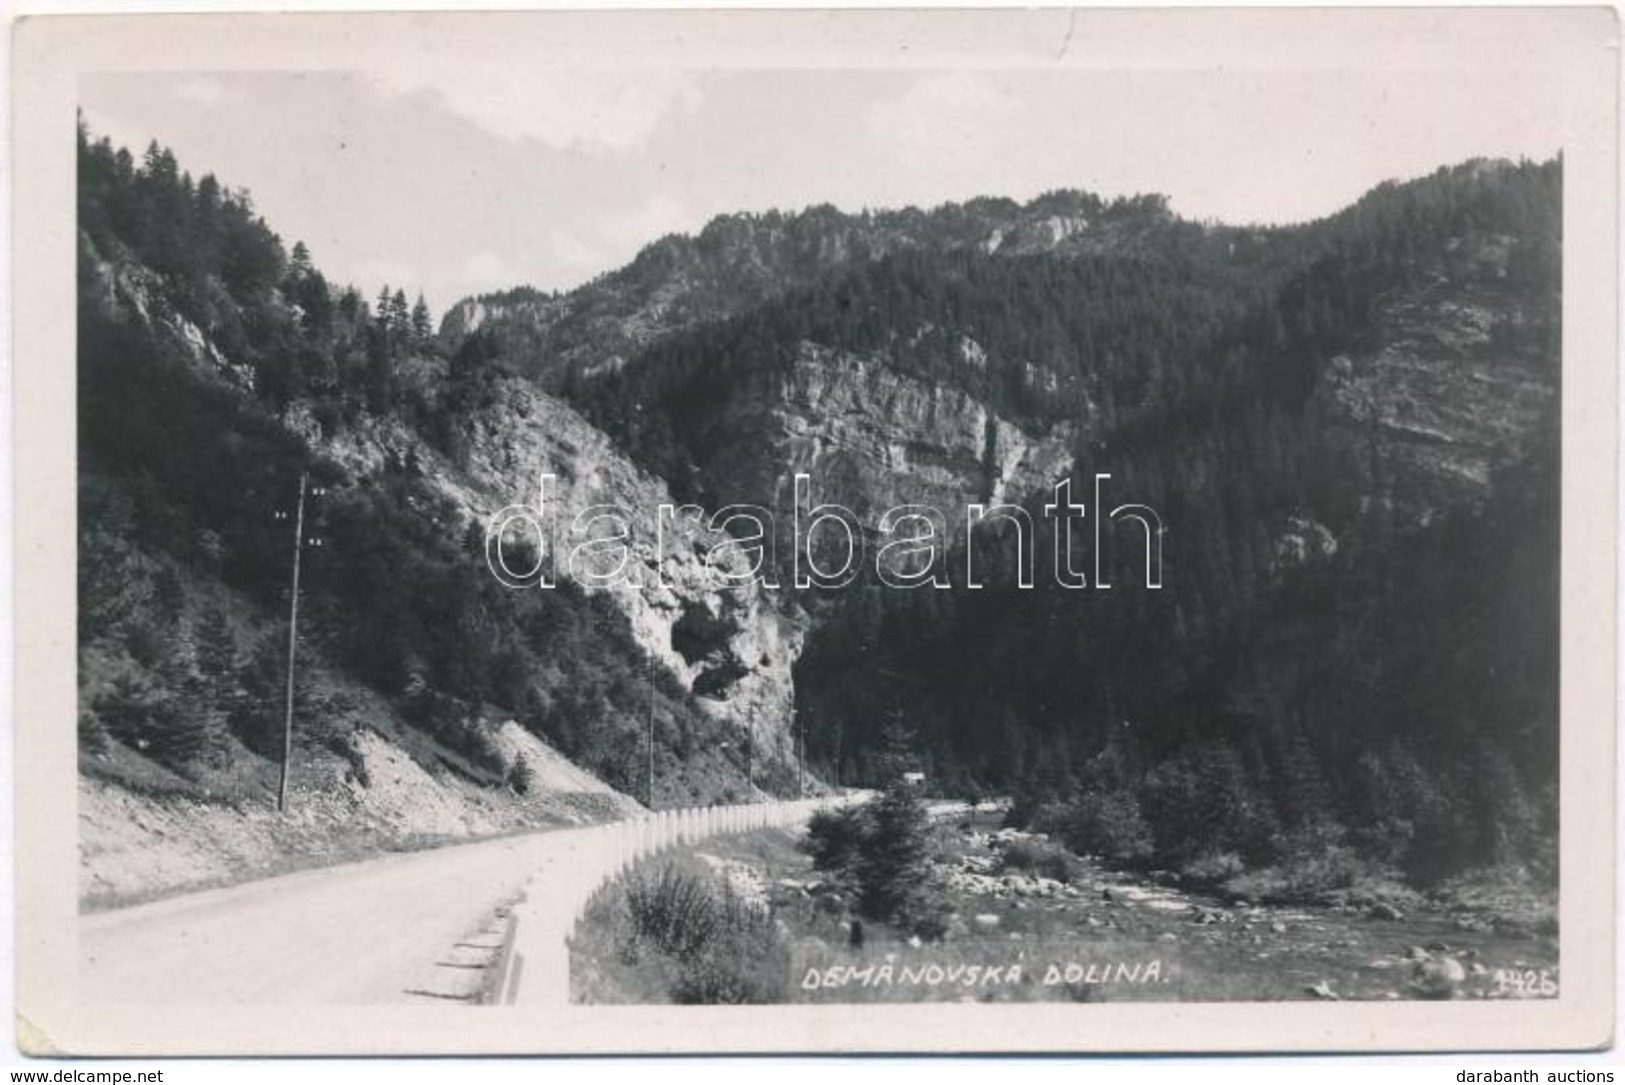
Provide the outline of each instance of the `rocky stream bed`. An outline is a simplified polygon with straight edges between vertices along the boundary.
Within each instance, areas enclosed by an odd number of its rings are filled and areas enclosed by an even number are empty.
[[[976,961],[984,978],[989,969],[1022,964],[1022,982],[978,984],[973,991],[951,980],[905,988],[841,981],[842,997],[924,999],[1189,1000],[1193,1001],[1475,999],[1556,997],[1560,978],[1556,933],[1550,924],[1488,906],[1418,897],[1405,910],[1389,903],[1275,904],[1230,900],[1168,884],[1172,876],[1137,876],[1080,858],[1067,881],[1004,867],[1003,849],[1033,835],[1007,829],[989,832],[959,831],[960,855],[933,863],[953,908],[941,943],[921,943],[871,923],[856,940],[839,890],[812,871],[760,870],[761,892],[753,894],[772,903],[802,962],[860,970],[874,960],[902,967]],[[749,859],[733,858],[727,877],[738,889],[750,887]],[[1154,983],[1140,982],[1150,961],[1157,961]]]

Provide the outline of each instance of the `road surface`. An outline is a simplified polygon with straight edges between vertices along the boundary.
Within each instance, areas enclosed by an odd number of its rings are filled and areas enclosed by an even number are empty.
[[[582,830],[535,833],[339,865],[82,917],[80,923],[81,980],[86,1000],[172,1004],[273,1003],[327,1004],[401,1002],[436,957],[448,951],[499,903],[516,895],[535,871]]]
[[[500,979],[505,1002],[555,1002],[568,990],[566,938],[592,890],[636,858],[714,834],[801,823],[818,802],[675,811],[592,827],[539,832],[313,870],[81,917],[79,926],[81,998],[86,1002],[161,1004],[374,1004],[454,997],[471,989],[483,950],[470,942],[491,941],[489,920],[497,906],[525,897],[515,911],[518,972]]]

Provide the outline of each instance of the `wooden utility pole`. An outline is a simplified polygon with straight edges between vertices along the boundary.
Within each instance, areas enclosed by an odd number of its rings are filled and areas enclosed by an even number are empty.
[[[293,719],[295,684],[295,667],[301,555],[304,543],[303,533],[307,475],[301,472],[295,522],[289,635],[288,644],[284,726],[281,767],[278,794],[278,812],[286,812],[293,743]]]
[[[648,658],[647,680],[648,684],[649,709],[647,743],[647,785],[646,804],[649,809],[654,809],[654,773],[655,705],[654,672],[655,662],[654,655],[650,651]]]
[[[798,782],[798,798],[805,798],[805,723],[803,722],[796,726],[798,751],[797,756]]]

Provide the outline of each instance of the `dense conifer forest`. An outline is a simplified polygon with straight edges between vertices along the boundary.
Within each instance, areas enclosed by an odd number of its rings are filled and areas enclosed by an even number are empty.
[[[424,298],[329,282],[302,243],[287,249],[244,191],[190,173],[157,143],[138,158],[81,128],[79,142],[80,735],[87,751],[119,744],[186,780],[268,770],[277,735],[288,541],[270,522],[305,472],[328,492],[316,516],[325,545],[306,583],[311,676],[301,690],[305,743],[336,748],[378,702],[470,774],[499,773],[485,720],[509,715],[621,789],[642,796],[640,739],[652,711],[666,772],[739,760],[743,742],[639,649],[615,606],[577,590],[506,592],[485,570],[482,529],[439,499],[414,457],[363,475],[325,450],[349,431],[392,424],[419,436],[449,471],[467,460],[466,415],[533,380],[569,401],[679,497],[711,506],[774,496],[728,492],[728,427],[765,404],[808,342],[971,397],[1029,433],[1075,433],[1071,475],[1080,494],[1109,471],[1114,492],[1157,508],[1166,523],[1164,588],[1147,591],[1133,546],[1106,556],[1110,589],[1017,588],[1006,574],[981,589],[890,591],[875,583],[781,602],[807,634],[795,672],[795,727],[814,773],[835,784],[873,783],[883,734],[906,733],[933,786],[957,795],[1011,794],[1015,819],[1121,863],[1230,875],[1270,867],[1311,881],[1371,863],[1425,882],[1474,866],[1516,863],[1556,875],[1558,403],[1507,439],[1487,477],[1456,485],[1369,416],[1363,433],[1334,400],[1354,360],[1444,339],[1429,314],[1489,313],[1477,363],[1523,365],[1543,389],[1559,388],[1561,163],[1469,163],[1377,189],[1338,215],[1297,227],[1216,226],[1180,220],[1158,196],[1110,201],[1080,193],[848,216],[832,208],[720,219],[696,237],[657,240],[632,264],[565,297],[519,288],[485,302],[574,309],[553,324],[442,335]],[[618,306],[678,274],[686,287],[659,334],[606,333]],[[1089,223],[1064,243],[982,244],[999,223],[1052,215]],[[1015,536],[990,527],[971,541],[986,569],[1010,570]],[[1044,491],[1026,495],[1039,562],[1053,547]],[[793,769],[764,763],[759,784],[789,789]],[[626,355],[610,368],[580,364],[608,344]],[[1452,444],[1413,425],[1404,440]]]

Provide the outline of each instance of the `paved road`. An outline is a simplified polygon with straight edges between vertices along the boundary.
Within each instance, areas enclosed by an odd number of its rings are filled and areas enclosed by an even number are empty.
[[[80,924],[81,979],[86,1000],[172,1004],[275,1003],[329,1004],[399,1002],[424,969],[478,924],[499,903],[514,896],[538,868],[570,845],[583,829],[528,834],[314,870],[83,917]]]
[[[83,1001],[159,1004],[345,1004],[396,1003],[424,997],[451,997],[468,978],[457,944],[481,929],[497,905],[525,896],[516,910],[515,970],[503,980],[506,1002],[557,1004],[568,994],[567,936],[594,888],[637,858],[715,834],[802,823],[822,800],[676,811],[591,827],[535,833],[325,868],[83,917],[80,923],[80,975]]]

